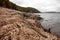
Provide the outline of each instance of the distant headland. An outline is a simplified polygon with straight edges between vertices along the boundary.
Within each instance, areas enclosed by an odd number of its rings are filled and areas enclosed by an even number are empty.
[[[1,6],[12,9],[24,12],[36,13],[40,13],[40,11],[34,8],[30,7],[22,7],[17,5],[13,3],[8,0],[0,0],[0,6]]]

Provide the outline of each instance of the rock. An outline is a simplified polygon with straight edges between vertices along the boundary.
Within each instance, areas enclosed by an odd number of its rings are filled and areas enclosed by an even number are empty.
[[[0,40],[60,40],[58,37],[48,32],[44,31],[44,30],[41,25],[40,21],[39,23],[40,19],[39,18],[38,20],[36,15],[31,13],[32,14],[28,13],[28,14],[14,10],[9,9],[0,7]]]

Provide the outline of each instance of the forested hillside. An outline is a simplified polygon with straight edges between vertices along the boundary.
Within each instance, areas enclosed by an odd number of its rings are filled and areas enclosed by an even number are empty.
[[[0,6],[8,8],[13,9],[24,12],[36,13],[40,13],[41,12],[36,9],[31,7],[22,7],[17,5],[13,3],[8,0],[0,0]]]

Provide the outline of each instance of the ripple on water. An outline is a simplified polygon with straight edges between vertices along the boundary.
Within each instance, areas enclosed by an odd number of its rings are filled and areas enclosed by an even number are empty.
[[[49,31],[52,31],[50,32],[60,36],[60,13],[41,13],[39,14],[43,19],[43,21],[41,23],[43,27],[44,28],[48,30],[49,30],[50,27],[52,29]]]

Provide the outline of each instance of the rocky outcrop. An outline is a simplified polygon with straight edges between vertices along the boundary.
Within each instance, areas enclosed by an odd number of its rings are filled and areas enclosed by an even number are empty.
[[[59,38],[58,38],[54,35],[52,35],[52,34],[45,31],[44,30],[41,25],[40,22],[40,20],[41,18],[34,14],[28,13],[29,14],[21,12],[14,10],[4,8],[0,7],[0,40],[60,40]]]
[[[17,5],[13,3],[8,0],[0,0],[0,6],[12,9],[24,12],[36,13],[40,13],[41,12],[36,9],[31,7],[22,7]]]

